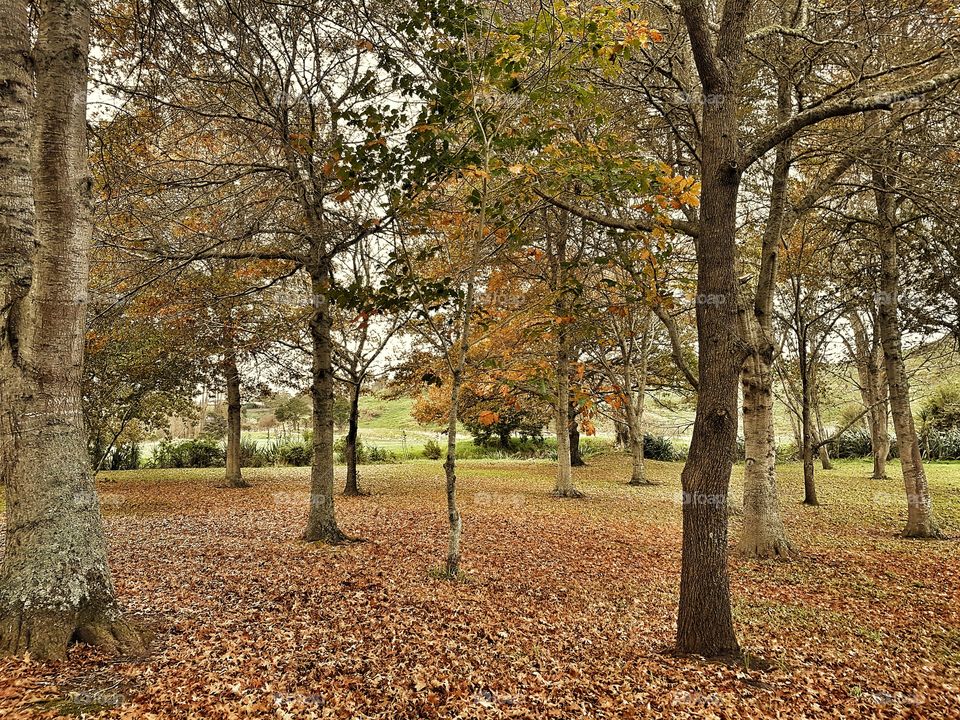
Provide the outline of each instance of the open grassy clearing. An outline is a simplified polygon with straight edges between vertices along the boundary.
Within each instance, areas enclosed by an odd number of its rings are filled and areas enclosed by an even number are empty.
[[[781,466],[784,518],[801,555],[788,564],[730,560],[737,626],[745,648],[773,665],[768,669],[725,667],[662,654],[671,643],[677,602],[680,542],[680,464],[649,463],[657,487],[628,488],[626,457],[608,454],[576,472],[586,501],[552,499],[553,466],[549,462],[464,461],[461,476],[466,579],[458,584],[437,579],[432,571],[444,557],[445,525],[440,464],[428,461],[362,468],[362,481],[371,496],[338,500],[341,526],[367,542],[335,548],[305,545],[297,540],[306,507],[308,468],[246,470],[251,490],[216,489],[220,471],[190,470],[104,473],[100,485],[118,591],[130,610],[157,630],[152,656],[114,664],[88,648],[74,647],[69,664],[44,666],[12,659],[0,662],[0,716],[37,717],[86,712],[112,717],[203,718],[253,717],[422,718],[828,717],[951,717],[960,705],[960,557],[957,540],[928,543],[899,540],[904,504],[899,480],[870,481],[867,463],[848,462],[818,476],[823,507],[803,508],[799,465]],[[960,533],[960,465],[931,464],[929,471],[938,516],[953,539]],[[739,496],[741,468],[736,468],[733,495]],[[740,521],[732,517],[733,542]]]

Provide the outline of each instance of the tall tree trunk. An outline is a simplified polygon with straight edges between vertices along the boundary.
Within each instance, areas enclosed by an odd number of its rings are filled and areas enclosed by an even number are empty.
[[[357,448],[359,417],[359,406],[361,386],[361,379],[354,379],[351,389],[348,428],[345,440],[346,474],[346,480],[344,490],[344,495],[351,496],[357,496],[361,494],[358,484],[357,457]]]
[[[448,578],[456,578],[460,571],[462,524],[462,520],[457,503],[456,451],[459,396],[462,382],[463,367],[461,366],[452,373],[447,435],[447,450],[444,465],[448,523],[448,545],[446,561],[446,574]]]
[[[735,232],[741,171],[737,162],[739,155],[735,78],[743,53],[747,10],[743,3],[734,3],[724,11],[725,26],[718,48],[712,48],[704,5],[696,0],[680,0],[705,95],[720,98],[722,102],[704,104],[701,125],[701,183],[700,233],[696,245],[697,269],[697,328],[699,352],[699,391],[691,445],[681,478],[683,493],[683,535],[676,651],[709,657],[740,654],[733,626],[727,563],[728,525],[727,497],[736,444],[738,419],[738,385],[746,347],[740,332]],[[717,64],[717,56],[722,54],[723,62]]]
[[[802,444],[801,453],[804,483],[804,504],[814,506],[819,504],[816,492],[814,458],[814,447],[815,443],[812,412],[812,379],[811,360],[809,356],[807,329],[801,320],[801,325],[798,340],[799,366],[801,385],[801,424]]]
[[[748,557],[785,559],[790,557],[793,550],[779,512],[779,500],[776,481],[776,460],[772,384],[772,358],[766,353],[752,352],[744,365],[742,376],[743,398],[743,427],[745,447],[744,491],[743,506],[744,512],[743,531],[739,546],[739,552]]]
[[[818,364],[815,362],[812,370],[811,389],[811,399],[813,414],[813,439],[821,464],[822,470],[832,470],[833,466],[829,455],[829,451],[826,443],[821,443],[821,439],[824,435],[824,430],[820,399],[818,374],[817,370]]]
[[[333,416],[334,394],[334,379],[332,365],[331,315],[328,295],[331,279],[331,271],[328,257],[313,257],[308,269],[311,279],[313,310],[310,321],[312,345],[312,377],[311,390],[312,402],[313,452],[311,472],[310,503],[307,525],[302,537],[306,542],[342,543],[347,537],[339,528],[335,517],[334,496],[334,427]],[[321,251],[317,247],[314,254],[319,255]]]
[[[627,417],[628,439],[631,457],[631,477],[628,484],[634,486],[651,484],[648,479],[645,470],[644,445],[644,437],[641,416],[632,399],[628,399],[625,404],[625,410]]]
[[[742,370],[743,422],[745,458],[743,502],[743,530],[739,546],[740,553],[748,557],[787,559],[794,551],[781,518],[776,475],[776,443],[773,406],[773,366],[775,350],[773,323],[773,300],[779,263],[779,254],[785,220],[790,163],[790,146],[786,143],[777,147],[769,212],[763,236],[761,264],[756,293],[752,307],[744,315],[742,328],[750,350]],[[779,86],[778,99],[781,115],[788,113],[790,106],[789,86],[781,80]]]
[[[451,349],[451,360],[452,374],[447,434],[447,452],[444,464],[448,521],[449,528],[446,567],[447,578],[456,578],[460,571],[461,552],[462,520],[457,503],[456,450],[459,399],[469,346],[469,337],[475,292],[475,284],[472,276],[467,287],[457,346]],[[483,224],[481,215],[481,229]]]
[[[646,311],[641,322],[639,352],[636,383],[631,362],[626,362],[624,369],[625,402],[631,457],[631,478],[628,484],[634,486],[652,484],[646,474],[644,447],[643,416],[644,412],[651,336],[651,311]]]
[[[575,489],[572,479],[568,409],[569,387],[569,344],[565,318],[561,318],[558,334],[555,369],[556,373],[556,387],[555,418],[558,462],[556,487],[554,493],[562,497],[580,497],[581,493]]]
[[[570,342],[568,326],[570,314],[566,284],[566,249],[568,229],[567,216],[564,212],[558,231],[554,237],[555,245],[553,253],[553,288],[557,296],[555,307],[557,318],[557,341],[555,358],[556,394],[554,409],[558,460],[556,485],[554,491],[557,496],[578,498],[584,495],[574,487],[572,478],[568,408],[570,392],[569,376],[570,370]]]
[[[871,437],[871,450],[873,458],[873,468],[872,479],[886,479],[886,465],[890,451],[889,420],[886,380],[884,370],[884,355],[876,323],[873,329],[872,337],[868,337],[865,325],[858,312],[854,311],[847,316],[853,330],[853,343],[850,348],[857,369],[861,398],[867,413],[867,420]]]
[[[913,538],[938,538],[942,536],[933,514],[932,503],[920,453],[920,449],[911,407],[909,385],[902,353],[902,343],[898,312],[899,281],[896,208],[888,177],[882,171],[874,171],[874,193],[879,223],[878,235],[881,265],[879,308],[879,325],[889,391],[889,400],[896,432],[908,509],[908,519],[902,535]]]
[[[227,405],[227,437],[226,460],[226,482],[229,487],[240,488],[250,487],[248,483],[242,478],[241,463],[241,422],[242,418],[241,395],[241,380],[237,363],[236,353],[231,349],[225,354],[224,363],[224,377],[226,385]]]
[[[572,396],[568,405],[568,417],[569,439],[571,467],[584,467],[586,464],[582,457],[580,450],[580,434],[577,419],[578,412]]]
[[[0,0],[0,329],[0,478],[6,486],[6,549],[0,573],[0,653],[29,653],[36,659],[63,659],[71,638],[127,653],[144,649],[141,633],[120,616],[107,559],[104,532],[87,450],[87,435],[82,413],[81,386],[91,231],[91,178],[87,167],[86,128],[86,90],[90,19],[90,2],[42,2],[34,52],[25,3]]]

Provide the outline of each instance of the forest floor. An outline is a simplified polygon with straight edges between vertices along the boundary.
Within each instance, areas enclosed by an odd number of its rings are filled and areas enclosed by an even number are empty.
[[[821,507],[801,507],[799,466],[781,466],[784,518],[800,554],[790,563],[730,560],[736,626],[744,648],[769,666],[728,666],[668,655],[677,608],[681,517],[678,464],[649,463],[657,487],[626,487],[627,457],[608,454],[575,471],[586,500],[551,498],[553,467],[547,462],[473,461],[461,468],[465,578],[454,583],[437,577],[446,544],[440,464],[419,462],[361,468],[368,497],[337,499],[341,528],[367,541],[333,548],[299,542],[307,499],[307,469],[281,468],[246,471],[251,490],[219,489],[217,471],[149,471],[103,474],[100,485],[117,588],[127,610],[157,633],[148,658],[116,660],[76,645],[65,663],[46,665],[21,659],[0,660],[0,717],[249,718],[559,718],[960,717],[960,464],[929,466],[938,515],[951,540],[929,543],[899,539],[904,503],[900,480],[869,481],[867,464],[850,462],[818,475]],[[739,533],[739,517],[732,518],[732,542]]]

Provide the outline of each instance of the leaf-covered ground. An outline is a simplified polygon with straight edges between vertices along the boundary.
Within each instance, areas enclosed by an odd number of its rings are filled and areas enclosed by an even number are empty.
[[[247,470],[254,489],[217,489],[214,471],[158,471],[106,474],[101,490],[118,590],[127,609],[157,631],[149,658],[117,661],[77,646],[66,663],[49,665],[9,659],[0,661],[0,718],[75,715],[139,718],[557,718],[960,717],[960,558],[956,539],[929,543],[897,539],[904,504],[899,480],[870,481],[865,463],[819,473],[821,508],[801,507],[799,468],[781,467],[784,515],[801,556],[788,564],[730,559],[737,627],[744,647],[770,664],[769,668],[723,666],[669,656],[678,592],[680,523],[679,464],[649,463],[659,487],[627,488],[625,457],[609,455],[576,472],[586,501],[553,499],[550,463],[472,462],[463,466],[461,495],[465,519],[464,581],[449,582],[436,577],[445,542],[440,465],[428,462],[363,468],[362,479],[372,496],[338,500],[341,526],[366,542],[333,549],[298,542],[307,496],[306,471],[294,469]],[[929,468],[941,522],[954,539],[960,532],[960,465],[933,465]]]

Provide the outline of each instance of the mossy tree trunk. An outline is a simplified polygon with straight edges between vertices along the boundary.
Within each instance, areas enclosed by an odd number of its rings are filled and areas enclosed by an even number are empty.
[[[63,659],[72,638],[116,651],[142,652],[143,635],[120,615],[107,560],[105,536],[87,450],[87,434],[82,414],[81,385],[91,233],[91,178],[87,164],[86,129],[87,58],[90,27],[90,4],[84,0],[42,2],[34,47],[25,3],[0,0],[0,417],[0,475],[6,487],[6,549],[0,574],[0,651],[43,659]]]

